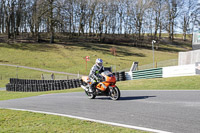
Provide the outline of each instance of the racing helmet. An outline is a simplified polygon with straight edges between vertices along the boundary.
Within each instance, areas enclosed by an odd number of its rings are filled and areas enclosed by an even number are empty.
[[[100,69],[103,65],[103,60],[99,58],[97,59],[96,60],[96,64]]]

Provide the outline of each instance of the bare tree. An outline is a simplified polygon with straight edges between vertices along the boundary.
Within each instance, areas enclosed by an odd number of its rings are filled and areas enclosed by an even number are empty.
[[[192,24],[191,26],[192,21],[198,13],[194,11],[198,10],[197,9],[197,1],[189,0],[184,0],[184,5],[182,9],[181,19],[180,24],[181,24],[181,28],[183,31],[183,40],[186,41],[186,34],[192,30],[192,26],[191,28]]]
[[[135,17],[134,15],[134,21],[137,32],[136,32],[138,35],[139,40],[141,38],[141,34],[142,30],[143,22],[145,14],[145,11],[149,8],[151,4],[150,5],[151,1],[149,0],[137,0],[132,2],[136,3],[135,4],[134,10],[135,9],[134,11],[133,9],[134,13]]]
[[[5,8],[4,10],[5,4],[5,0],[0,0],[0,33],[4,33],[4,20],[5,14],[4,12]]]
[[[94,19],[93,19],[95,15],[96,5],[97,7],[98,1],[96,0],[90,0],[89,5],[89,11],[88,15],[89,23],[89,36],[93,35],[92,34],[92,23]]]
[[[161,25],[161,16],[163,9],[162,10],[163,0],[156,0],[152,2],[152,7],[154,11],[154,14],[151,16],[155,16],[154,19],[155,23],[154,21],[154,40],[156,37],[158,32],[159,26],[160,24]],[[160,30],[162,30],[161,26],[160,26]]]
[[[80,1],[79,6],[79,13],[78,11],[79,19],[79,27],[78,31],[79,37],[81,33],[84,34],[84,28],[86,21],[86,15],[87,5],[87,1],[85,0],[80,0],[79,3]]]
[[[180,14],[181,8],[183,5],[183,1],[181,0],[166,0],[166,2],[167,12],[168,10],[167,15],[168,22],[166,26],[165,25],[167,32],[168,30],[169,37],[168,35],[169,39],[173,40],[174,38],[174,29],[176,25],[176,20],[179,14]]]
[[[113,36],[117,34],[124,34],[126,38],[129,33],[136,40],[140,41],[143,37],[144,33],[150,33],[151,37],[156,38],[159,31],[159,36],[161,39],[162,32],[167,31],[169,38],[173,40],[176,27],[177,28],[181,28],[183,32],[183,38],[186,39],[186,34],[192,29],[192,23],[199,21],[199,7],[194,5],[196,1],[192,0],[0,0],[0,33],[7,33],[8,38],[15,38],[23,32],[30,32],[38,42],[42,36],[41,32],[43,32],[50,41],[50,43],[53,43],[57,33],[63,32],[68,34],[70,39],[77,34],[79,35],[88,35],[84,33],[89,33],[89,36],[96,33],[96,34],[101,42],[104,33],[106,38],[111,33]],[[184,1],[186,4],[182,5]]]

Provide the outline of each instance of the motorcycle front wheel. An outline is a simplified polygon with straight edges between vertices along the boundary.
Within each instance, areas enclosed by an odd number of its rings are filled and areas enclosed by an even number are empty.
[[[120,97],[120,91],[118,87],[116,87],[118,86],[114,87],[111,89],[110,90],[110,98],[113,100],[118,100]]]
[[[93,99],[97,96],[92,93],[89,93],[89,92],[85,90],[85,92],[89,99]]]

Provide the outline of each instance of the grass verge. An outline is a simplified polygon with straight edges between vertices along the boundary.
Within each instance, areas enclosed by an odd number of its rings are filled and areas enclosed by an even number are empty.
[[[42,133],[46,132],[51,133],[59,132],[57,133],[75,133],[73,132],[80,133],[114,133],[118,132],[129,133],[145,133],[144,131],[140,131],[131,129],[113,126],[108,125],[104,124],[101,124],[93,122],[80,120],[64,117],[51,115],[21,111],[16,111],[4,109],[0,109],[0,129],[1,133],[15,132],[32,133],[38,132]]]
[[[83,90],[84,89],[78,88],[74,89],[70,89],[62,90],[51,91],[37,92],[12,92],[4,91],[0,91],[0,100],[6,100],[13,99],[22,98],[26,97],[37,96],[45,94],[61,93],[77,92],[79,92]]]
[[[120,89],[131,90],[200,90],[200,76],[198,75],[196,76],[189,76],[179,77],[163,78],[147,79],[133,80],[129,81],[119,82],[118,86]]]

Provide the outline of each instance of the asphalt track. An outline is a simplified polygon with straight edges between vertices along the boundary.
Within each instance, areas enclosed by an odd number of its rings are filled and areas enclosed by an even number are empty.
[[[112,125],[129,125],[126,127],[143,127],[149,129],[155,129],[159,132],[164,131],[178,133],[198,133],[200,130],[200,91],[121,91],[121,96],[120,100],[116,101],[112,101],[107,97],[98,97],[93,100],[87,98],[84,92],[65,93],[57,94],[51,94],[31,97],[11,100],[0,101],[0,108],[9,108],[27,110],[42,112],[52,114],[60,114],[63,116],[74,116],[74,118],[87,118],[87,120],[97,120],[97,122],[110,122],[110,124],[115,123]]]

